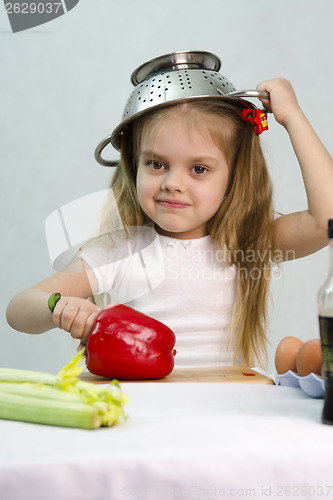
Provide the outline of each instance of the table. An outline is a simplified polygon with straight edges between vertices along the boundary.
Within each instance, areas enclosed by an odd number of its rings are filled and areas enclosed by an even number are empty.
[[[127,411],[129,419],[118,426],[90,431],[38,425],[2,420],[0,424],[1,443],[0,452],[0,500],[96,500],[147,499],[153,500],[227,498],[333,498],[333,427],[321,424],[323,400],[310,398],[301,389],[267,384],[199,382],[184,382],[172,383],[154,382],[138,383],[129,382],[121,384],[130,401]]]

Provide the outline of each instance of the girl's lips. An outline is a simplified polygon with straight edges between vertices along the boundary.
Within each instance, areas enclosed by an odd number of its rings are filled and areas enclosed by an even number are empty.
[[[185,203],[175,200],[157,200],[157,203],[161,206],[168,208],[173,208],[180,209],[187,208],[189,205]]]

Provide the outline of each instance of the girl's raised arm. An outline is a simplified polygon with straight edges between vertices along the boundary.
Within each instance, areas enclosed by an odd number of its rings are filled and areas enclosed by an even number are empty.
[[[62,272],[57,273],[37,284],[15,295],[8,305],[6,314],[9,325],[16,330],[28,333],[41,333],[52,329],[56,327],[61,328],[69,332],[73,338],[80,339],[82,344],[85,344],[99,311],[98,307],[87,299],[97,291],[97,283],[93,273],[81,259],[77,259]],[[48,299],[52,293],[61,293],[61,298],[57,303],[52,315],[48,307]]]
[[[320,141],[300,107],[290,82],[284,79],[274,79],[260,83],[257,88],[261,90],[267,90],[270,94],[270,101],[262,101],[267,110],[272,112],[279,123],[284,126],[288,133],[302,172],[308,203],[308,210],[290,214],[277,218],[275,222],[276,228],[276,239],[278,247],[285,255],[288,250],[288,255],[294,251],[295,258],[306,256],[318,250],[327,244],[327,227],[328,219],[333,217],[333,159]]]

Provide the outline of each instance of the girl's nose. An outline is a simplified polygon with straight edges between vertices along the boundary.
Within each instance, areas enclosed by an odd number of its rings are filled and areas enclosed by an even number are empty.
[[[183,177],[181,175],[176,173],[177,172],[170,172],[170,171],[164,176],[163,181],[161,186],[162,190],[171,192],[175,191],[180,192],[184,191],[184,183],[181,177]]]

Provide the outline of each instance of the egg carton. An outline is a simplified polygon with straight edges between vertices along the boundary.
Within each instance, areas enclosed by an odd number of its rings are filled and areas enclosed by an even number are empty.
[[[304,392],[312,397],[317,398],[323,398],[325,390],[325,383],[322,377],[314,373],[310,373],[309,375],[305,376],[300,376],[295,372],[289,370],[287,373],[281,374],[276,375],[275,380],[276,385],[286,386],[293,387],[300,387]]]

